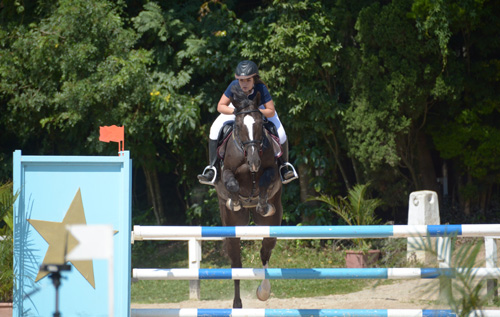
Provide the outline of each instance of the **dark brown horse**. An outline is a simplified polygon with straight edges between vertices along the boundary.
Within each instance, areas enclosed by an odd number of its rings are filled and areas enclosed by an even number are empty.
[[[218,196],[221,219],[224,226],[245,226],[249,224],[250,214],[256,225],[276,226],[281,225],[282,215],[282,205],[281,201],[282,185],[278,172],[278,168],[270,134],[264,129],[262,113],[258,109],[260,102],[260,93],[253,100],[249,100],[238,84],[232,90],[234,97],[230,100],[235,107],[235,121],[231,140],[227,141],[225,154],[221,167],[221,178],[216,181],[215,185]],[[239,238],[227,238],[224,243],[225,250],[230,259],[232,268],[242,268]],[[264,238],[262,244],[260,255],[263,266],[267,268],[271,253],[276,244],[276,238]],[[257,297],[263,301],[268,300],[270,293],[270,284],[268,280],[264,280],[257,290]],[[234,293],[233,308],[241,308],[242,304],[240,296],[240,280],[234,280]]]

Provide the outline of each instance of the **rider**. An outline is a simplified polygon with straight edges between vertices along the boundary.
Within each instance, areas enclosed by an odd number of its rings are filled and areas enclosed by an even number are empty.
[[[237,65],[235,73],[235,79],[229,85],[221,97],[218,104],[217,109],[220,114],[211,126],[209,138],[209,165],[204,169],[203,174],[197,175],[201,184],[214,184],[216,172],[215,165],[217,161],[217,148],[218,142],[217,140],[220,130],[226,122],[235,120],[235,108],[230,102],[230,97],[232,97],[231,87],[234,85],[240,85],[241,89],[247,94],[249,99],[253,99],[259,91],[260,92],[262,105],[259,108],[263,115],[271,122],[275,125],[278,132],[280,143],[282,145],[283,153],[278,160],[280,167],[280,174],[283,184],[290,182],[298,177],[294,167],[288,161],[288,143],[286,134],[284,128],[279,119],[271,96],[265,84],[260,79],[257,66],[253,61],[244,60]]]

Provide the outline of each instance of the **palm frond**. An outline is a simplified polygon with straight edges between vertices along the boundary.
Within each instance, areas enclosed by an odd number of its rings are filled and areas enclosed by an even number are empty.
[[[19,195],[18,191],[14,196],[13,193],[13,186],[12,181],[4,184],[0,185],[0,221],[2,220],[8,225],[11,230],[13,230],[13,207],[14,203]]]

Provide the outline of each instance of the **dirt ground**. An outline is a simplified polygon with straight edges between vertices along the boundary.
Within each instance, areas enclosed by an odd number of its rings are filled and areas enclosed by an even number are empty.
[[[309,298],[292,298],[282,299],[271,297],[268,301],[264,302],[259,301],[255,295],[250,294],[242,297],[243,305],[244,308],[268,308],[272,309],[283,308],[308,309],[355,309],[359,308],[372,309],[393,309],[397,308],[404,309],[417,309],[444,308],[432,304],[433,300],[438,299],[438,293],[432,294],[426,291],[430,283],[438,283],[434,280],[403,280],[395,281],[389,285],[375,285],[359,292],[342,295],[333,295]],[[189,300],[178,303],[146,304],[132,304],[132,308],[232,308],[232,300],[217,301],[209,300],[203,301]]]

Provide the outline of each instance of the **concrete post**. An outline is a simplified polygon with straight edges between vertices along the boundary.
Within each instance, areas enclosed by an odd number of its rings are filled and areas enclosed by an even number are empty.
[[[436,192],[430,191],[418,191],[410,194],[409,202],[408,225],[436,225],[440,224],[439,208],[438,199]],[[407,238],[407,256],[408,260],[416,260],[425,264],[435,263],[436,259],[431,253],[423,251],[424,247],[425,246],[429,245],[428,238],[424,237],[417,237],[413,238]],[[432,238],[430,246],[435,246],[436,239]]]

